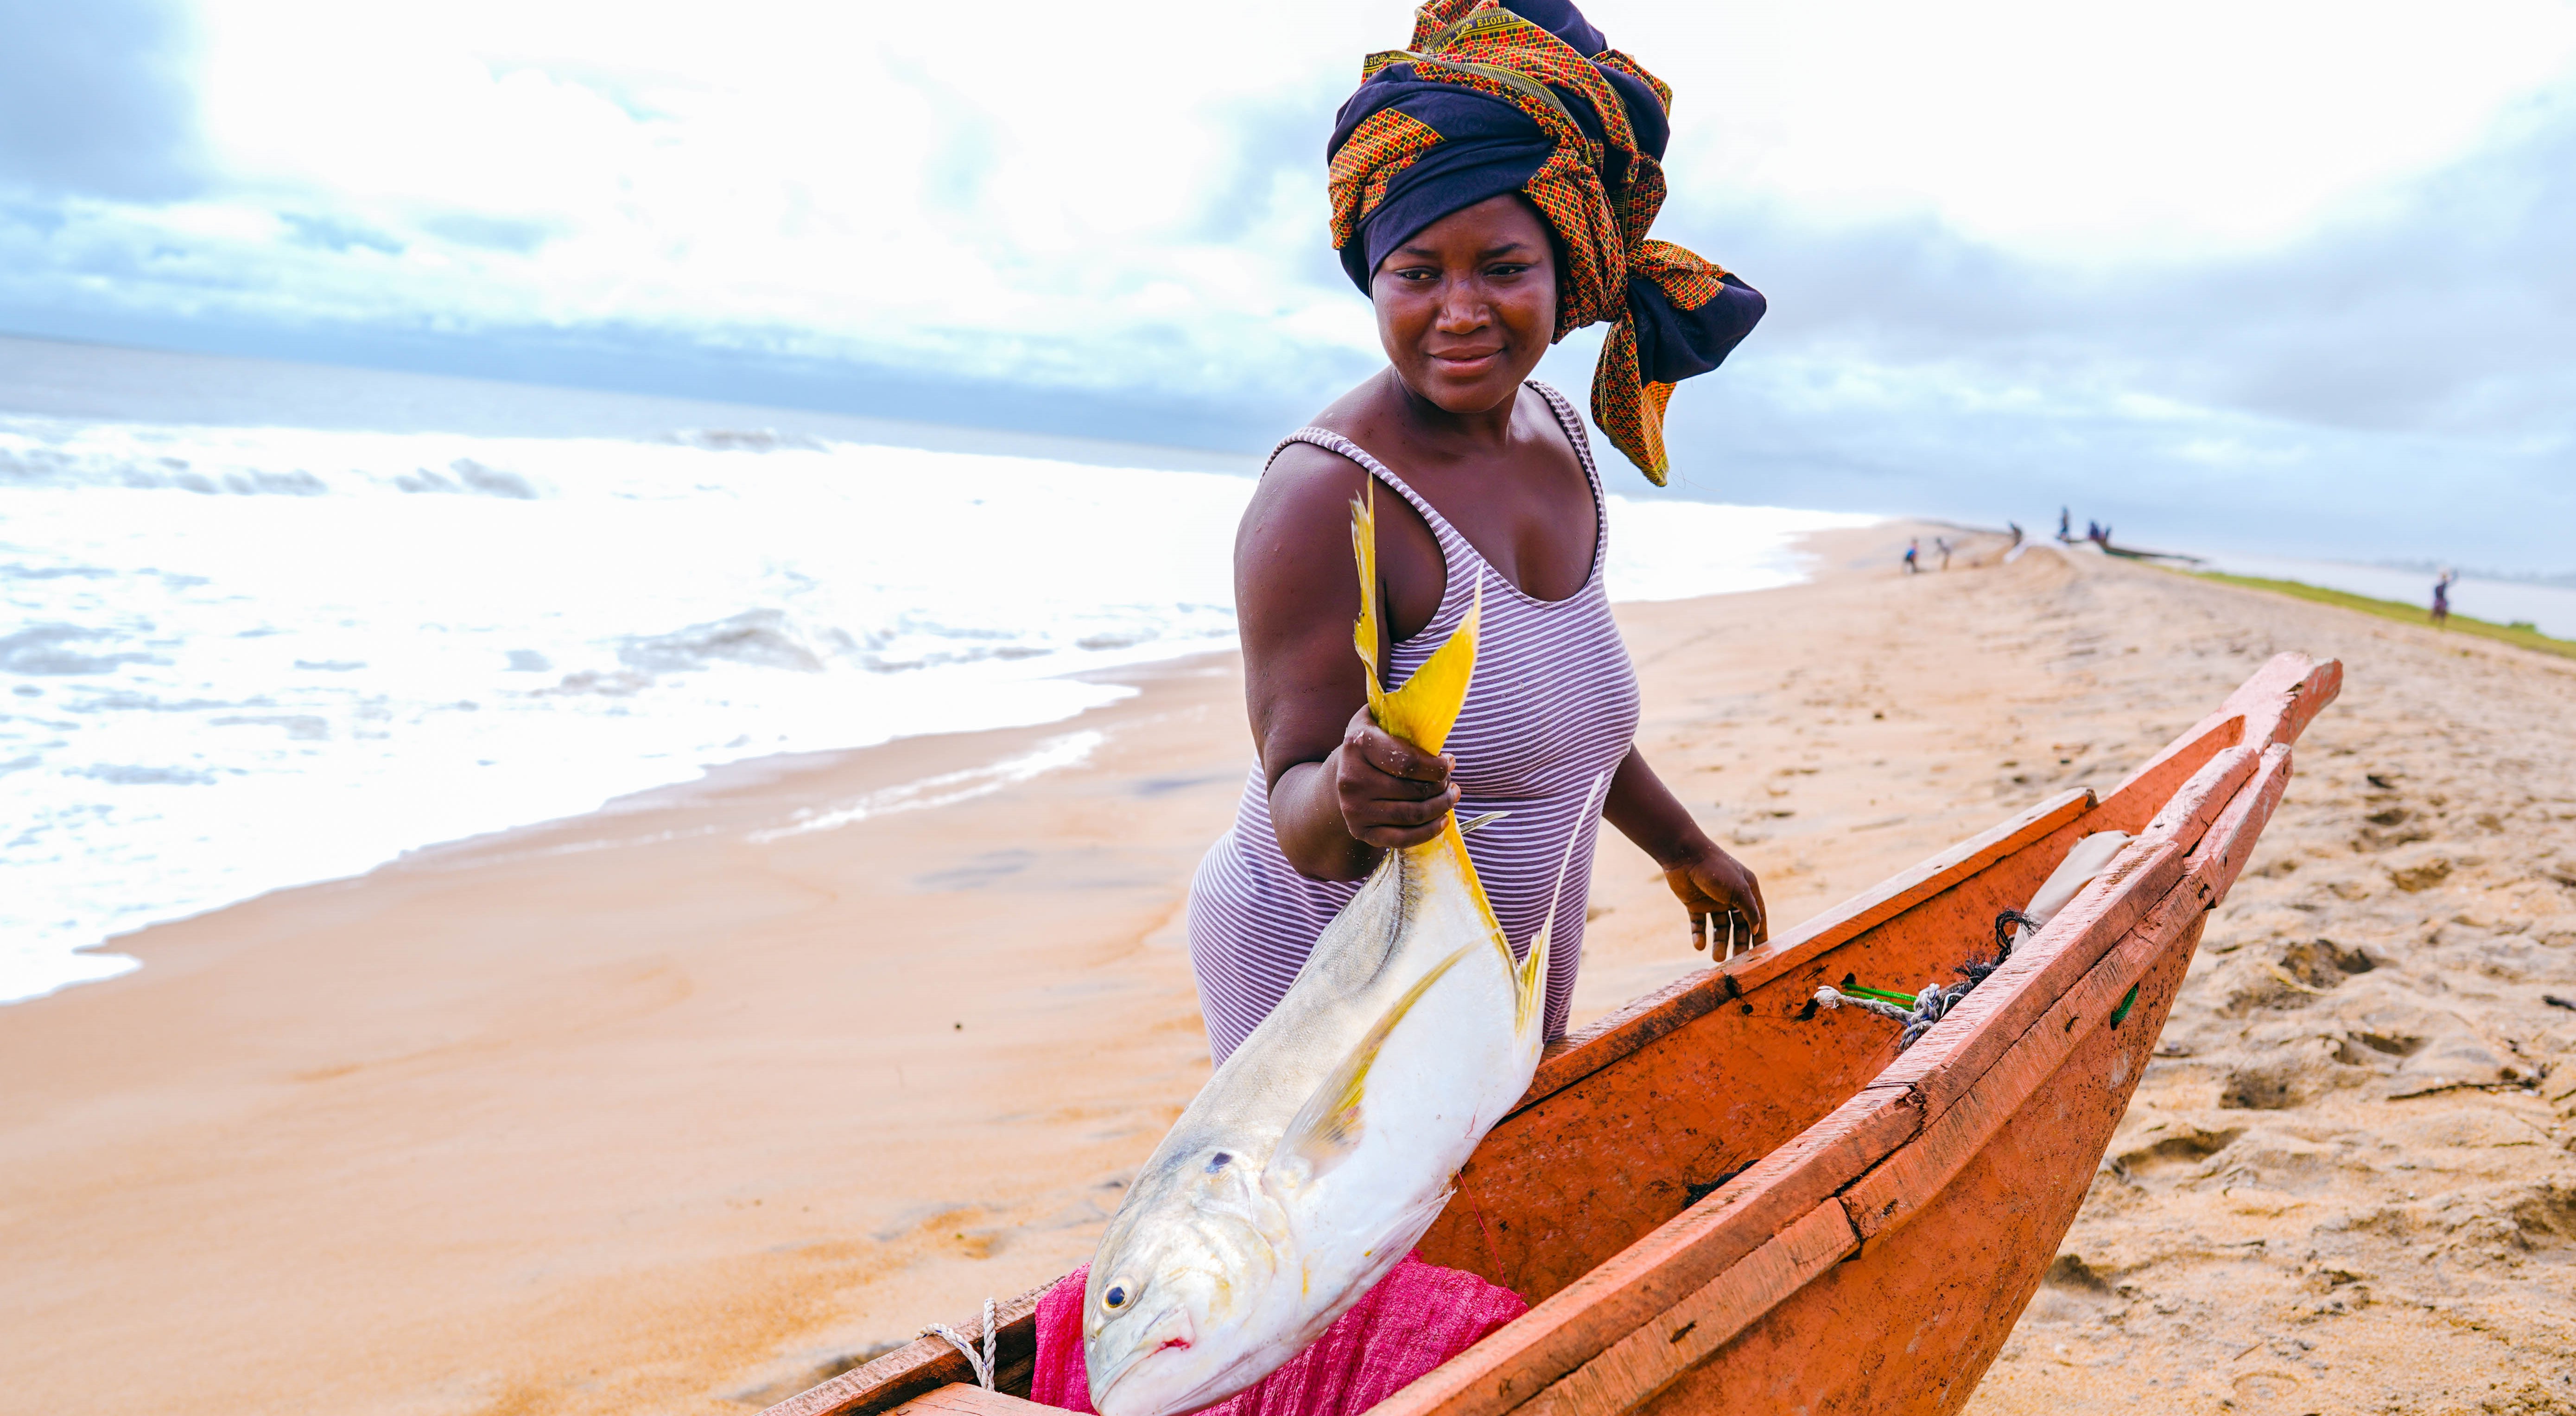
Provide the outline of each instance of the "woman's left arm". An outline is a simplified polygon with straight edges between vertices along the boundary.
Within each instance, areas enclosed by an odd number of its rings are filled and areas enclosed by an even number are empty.
[[[1603,810],[1604,817],[1656,861],[1690,916],[1693,948],[1711,947],[1717,942],[1705,934],[1713,915],[1732,911],[1742,918],[1751,945],[1768,939],[1767,919],[1757,879],[1752,871],[1721,849],[1698,825],[1684,806],[1658,778],[1638,750],[1632,747],[1615,772]]]

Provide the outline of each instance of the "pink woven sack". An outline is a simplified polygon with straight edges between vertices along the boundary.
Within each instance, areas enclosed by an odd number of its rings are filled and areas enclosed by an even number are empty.
[[[1357,1416],[1524,1313],[1529,1306],[1517,1295],[1468,1272],[1431,1265],[1409,1253],[1374,1289],[1288,1364],[1248,1389],[1206,1410],[1205,1416]],[[1031,1400],[1075,1412],[1091,1413],[1082,1342],[1082,1317],[1088,1266],[1066,1276],[1043,1297],[1036,1313],[1036,1353]]]

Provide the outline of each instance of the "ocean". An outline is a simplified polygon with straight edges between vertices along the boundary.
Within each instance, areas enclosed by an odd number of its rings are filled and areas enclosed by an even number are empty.
[[[1254,464],[1219,454],[985,433],[681,400],[0,338],[0,805],[0,1003],[134,969],[112,938],[279,888],[360,873],[416,847],[567,816],[746,757],[873,745],[904,736],[1060,721],[1132,691],[1072,674],[1233,646],[1230,549]],[[1614,599],[1664,599],[1777,586],[1803,577],[1798,534],[1873,520],[1863,515],[1612,497],[1609,582]],[[1044,754],[994,763],[971,783],[926,782],[893,789],[878,809],[900,809],[1079,760],[1078,734]],[[775,830],[826,830],[844,816],[778,822]]]

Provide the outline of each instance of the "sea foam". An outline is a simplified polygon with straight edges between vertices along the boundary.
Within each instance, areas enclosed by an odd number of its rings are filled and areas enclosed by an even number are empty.
[[[772,753],[866,746],[904,735],[1060,721],[1130,691],[1069,674],[1233,645],[1230,547],[1251,479],[715,429],[643,440],[195,427],[0,415],[0,792],[13,832],[0,846],[0,1001],[27,998],[133,967],[92,947],[117,934],[285,886],[359,873],[417,846],[594,809],[609,797],[689,778],[704,766]],[[1666,598],[1787,583],[1799,577],[1794,535],[1867,517],[1612,498],[1610,584],[1616,598]],[[774,829],[803,832],[994,788],[1088,749],[1077,735],[1038,755],[882,801],[818,804]]]

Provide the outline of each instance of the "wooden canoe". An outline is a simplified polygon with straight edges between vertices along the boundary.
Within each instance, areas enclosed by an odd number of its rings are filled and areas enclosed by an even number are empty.
[[[2284,653],[2106,796],[2070,790],[1842,904],[1755,951],[1642,998],[1549,1052],[1523,1102],[1490,1134],[1458,1177],[1455,1199],[1419,1247],[1426,1260],[1474,1271],[1525,1296],[1532,1311],[1374,1409],[1378,1416],[1639,1412],[1954,1413],[1964,1405],[2052,1263],[2161,1031],[2206,919],[2234,882],[2289,780],[2291,743],[2340,687],[2341,665]],[[1034,1291],[998,1309],[998,1393],[976,1389],[967,1363],[946,1342],[928,1337],[770,1408],[765,1416],[1041,1411],[1023,1400],[1033,1355]],[[1816,1011],[1816,988],[1847,978],[1908,990],[1990,950],[1996,913],[2025,903],[2078,839],[2108,829],[2137,835],[2109,869],[1901,1057],[1892,1023],[1854,1009]]]

